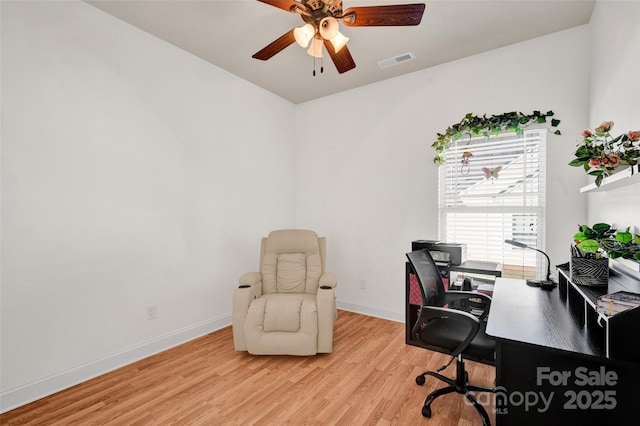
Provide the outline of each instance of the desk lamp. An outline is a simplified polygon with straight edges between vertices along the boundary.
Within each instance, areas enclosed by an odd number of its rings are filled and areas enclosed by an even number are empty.
[[[545,257],[547,261],[547,274],[545,280],[526,280],[527,285],[535,287],[541,287],[542,289],[549,290],[553,289],[557,284],[551,279],[550,264],[550,260],[547,254],[541,250],[534,247],[531,247],[523,243],[514,240],[506,239],[504,242],[513,246],[525,249],[531,249],[542,253]]]

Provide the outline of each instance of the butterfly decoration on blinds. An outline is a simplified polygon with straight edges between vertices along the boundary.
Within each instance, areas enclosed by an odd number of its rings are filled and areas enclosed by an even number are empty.
[[[483,167],[482,170],[485,176],[485,179],[491,180],[494,179],[498,179],[498,175],[501,170],[502,170],[502,166],[498,166],[494,168]]]

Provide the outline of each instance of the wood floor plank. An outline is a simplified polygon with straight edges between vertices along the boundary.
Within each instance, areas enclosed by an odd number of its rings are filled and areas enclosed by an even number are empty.
[[[24,406],[0,415],[0,426],[47,425],[213,425],[393,425],[468,426],[481,424],[479,415],[463,396],[455,393],[437,399],[432,405],[432,418],[426,420],[421,414],[421,407],[428,393],[446,384],[429,377],[423,387],[415,384],[415,377],[426,370],[434,370],[448,362],[449,356],[404,344],[404,324],[340,310],[335,327],[334,352],[310,357],[280,356],[254,356],[233,350],[232,329],[228,327]],[[467,367],[472,383],[492,387],[495,375],[494,367],[467,361]],[[455,375],[455,362],[442,373],[451,377]],[[493,422],[495,418],[493,406],[485,406]]]

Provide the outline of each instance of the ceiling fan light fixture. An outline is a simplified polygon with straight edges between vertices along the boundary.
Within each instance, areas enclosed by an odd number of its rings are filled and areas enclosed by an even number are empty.
[[[315,35],[315,28],[310,24],[308,23],[302,26],[294,28],[294,37],[296,41],[301,47],[306,48]]]
[[[335,18],[331,16],[327,16],[320,21],[319,30],[320,35],[326,40],[330,40],[334,38],[339,32],[339,26],[338,22]]]
[[[323,43],[321,39],[316,37],[314,37],[307,52],[310,55],[316,58],[322,58],[323,56],[323,50],[322,52]]]
[[[357,6],[343,10],[343,0],[257,0],[263,3],[298,15],[306,23],[301,26],[293,28],[254,54],[253,58],[264,61],[271,58],[292,44],[297,43],[307,50],[308,54],[316,58],[323,58],[323,47],[327,49],[327,53],[340,74],[354,69],[356,65],[346,45],[349,39],[340,33],[340,24],[350,27],[415,26],[420,24],[425,8],[425,3],[384,5],[378,6]],[[315,72],[315,59],[314,60],[314,76]],[[320,73],[323,69],[321,64]]]
[[[332,44],[336,53],[340,51],[346,45],[349,40],[350,39],[342,34],[342,33],[338,32],[330,41]]]

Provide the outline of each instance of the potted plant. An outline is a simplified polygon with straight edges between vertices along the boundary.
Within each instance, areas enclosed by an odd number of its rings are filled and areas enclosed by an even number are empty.
[[[615,137],[611,135],[610,131],[614,125],[614,121],[603,121],[601,125],[593,130],[587,128],[581,133],[582,141],[578,144],[575,154],[575,158],[568,164],[575,167],[583,167],[588,174],[596,177],[595,184],[600,186],[604,178],[613,173],[616,168],[622,165],[628,165],[635,166],[640,160],[640,131],[630,131],[625,134],[621,134]]]
[[[609,259],[614,259],[619,258],[640,260],[640,235],[635,235],[630,232],[630,227],[627,227],[625,231],[618,231],[605,223],[596,223],[591,227],[584,225],[580,225],[580,232],[576,233],[573,237],[576,242],[576,247],[581,251],[588,254],[588,257],[598,258],[603,251]]]
[[[573,282],[584,285],[604,285],[608,284],[609,264],[609,259],[614,259],[621,262],[635,271],[640,271],[640,236],[632,234],[629,227],[624,231],[618,231],[605,223],[596,223],[591,227],[584,225],[580,225],[580,231],[573,236],[575,242],[570,261],[570,277]]]

